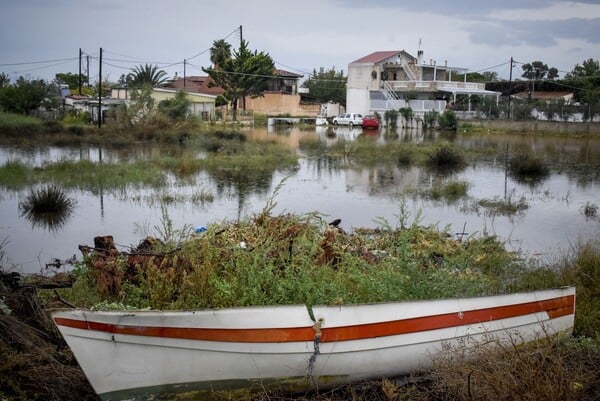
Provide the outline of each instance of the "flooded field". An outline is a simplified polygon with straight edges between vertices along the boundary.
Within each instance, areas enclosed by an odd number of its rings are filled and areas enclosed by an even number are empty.
[[[32,189],[0,185],[0,240],[4,254],[3,265],[26,273],[43,271],[54,259],[82,258],[77,245],[93,243],[94,235],[113,235],[116,243],[123,248],[134,245],[147,235],[161,236],[168,222],[176,228],[198,228],[217,221],[242,219],[262,210],[270,201],[275,203],[274,213],[321,213],[324,219],[341,219],[340,227],[347,231],[360,227],[378,227],[385,223],[395,227],[405,224],[433,225],[453,236],[495,235],[507,243],[507,247],[547,261],[567,251],[572,245],[588,238],[596,238],[600,232],[600,220],[595,211],[600,203],[600,138],[517,135],[459,135],[449,138],[435,134],[425,135],[416,131],[400,131],[391,135],[376,131],[365,133],[359,129],[317,127],[310,129],[287,128],[276,130],[257,128],[245,132],[249,139],[268,139],[296,149],[300,155],[298,168],[275,171],[270,177],[260,177],[260,182],[229,182],[202,171],[184,179],[169,174],[166,185],[132,185],[111,189],[94,186],[67,190],[67,195],[75,201],[72,212],[60,224],[49,226],[26,216],[19,207]],[[449,141],[471,155],[465,168],[445,174],[415,165],[360,165],[341,158],[324,157],[307,157],[299,144],[307,138],[331,144],[341,140],[348,144],[365,135],[378,142],[398,141],[416,144],[424,142]],[[15,159],[30,166],[43,166],[63,160],[88,160],[95,163],[134,162],[166,154],[176,158],[186,151],[183,147],[167,148],[157,145],[139,145],[134,148],[120,149],[41,147],[27,148],[0,147],[0,166]],[[545,159],[551,172],[538,182],[524,182],[507,175],[506,160],[508,149],[525,149]],[[431,196],[431,190],[446,182],[467,182],[467,194],[456,199]],[[509,211],[496,208],[496,204],[519,206]]]

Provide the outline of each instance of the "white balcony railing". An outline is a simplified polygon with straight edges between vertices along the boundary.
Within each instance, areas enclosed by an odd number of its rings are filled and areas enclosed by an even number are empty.
[[[442,90],[451,92],[454,90],[462,91],[467,90],[485,90],[485,84],[483,83],[460,82],[454,81],[386,81],[394,90],[403,91],[411,91],[409,90],[422,91],[428,90],[435,91]]]

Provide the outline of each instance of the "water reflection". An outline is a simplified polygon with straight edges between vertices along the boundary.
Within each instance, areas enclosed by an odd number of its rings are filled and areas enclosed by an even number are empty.
[[[23,202],[19,202],[19,208],[21,215],[31,222],[34,229],[39,228],[47,230],[54,233],[59,232],[72,215],[76,204],[75,200],[68,197],[63,189],[56,186],[51,185],[36,189],[32,189]]]
[[[298,168],[284,171],[243,168],[227,170],[209,168],[183,178],[171,173],[166,186],[155,188],[150,185],[109,190],[96,186],[71,191],[71,197],[77,200],[77,208],[48,223],[21,212],[21,191],[0,185],[0,240],[7,238],[5,267],[15,262],[31,273],[54,258],[63,259],[72,255],[78,244],[91,242],[94,236],[112,234],[118,244],[137,244],[143,235],[136,227],[150,231],[161,223],[161,206],[165,206],[174,227],[207,225],[214,221],[233,220],[259,212],[265,207],[277,186],[284,181],[275,200],[277,206],[274,212],[305,213],[317,211],[331,218],[341,218],[343,228],[348,231],[355,227],[374,227],[382,218],[393,224],[401,218],[418,219],[419,224],[451,227],[450,232],[467,232],[471,235],[493,234],[506,241],[511,249],[546,255],[566,249],[581,238],[596,238],[600,230],[600,220],[588,216],[600,203],[600,138],[548,137],[510,134],[478,135],[451,134],[410,129],[365,131],[346,127],[320,127],[310,129],[284,128],[252,128],[245,131],[248,138],[280,143],[298,151],[301,141],[308,139],[330,144],[367,137],[380,143],[395,142],[425,143],[439,141],[450,142],[468,155],[466,168],[444,174],[434,170],[409,164],[363,166],[349,163],[341,157],[326,156],[301,159]],[[0,167],[8,160],[18,160],[29,165],[40,166],[64,159],[100,162],[100,149],[91,145],[72,148],[51,147],[31,148],[0,148]],[[203,157],[202,152],[191,147],[140,144],[129,148],[102,148],[102,162],[153,160],[167,156],[175,159]],[[507,161],[516,149],[526,149],[547,161],[550,174],[533,186],[507,173]],[[438,198],[422,195],[454,181],[469,183],[466,195],[460,198]],[[211,202],[194,201],[199,193]],[[39,244],[40,249],[31,251],[31,243]],[[515,211],[506,211],[509,206],[517,207]]]

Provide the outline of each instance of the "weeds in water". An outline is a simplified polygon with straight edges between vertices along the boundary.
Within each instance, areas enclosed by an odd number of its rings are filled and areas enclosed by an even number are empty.
[[[450,182],[439,184],[441,183],[436,183],[428,190],[423,192],[423,195],[434,200],[441,200],[443,199],[450,203],[454,202],[466,196],[469,186],[468,182],[462,181],[450,181]]]
[[[521,182],[537,183],[546,178],[549,174],[549,169],[545,162],[539,158],[529,153],[523,152],[512,157],[508,164],[508,170],[512,177]]]
[[[34,225],[43,227],[53,231],[57,230],[64,225],[70,216],[76,204],[76,201],[68,197],[63,189],[56,186],[50,185],[39,189],[32,189],[25,199],[19,205],[21,215],[31,221]]]
[[[582,206],[581,210],[584,215],[587,219],[596,219],[598,216],[598,205],[590,202],[586,202],[586,204]]]
[[[493,199],[482,199],[476,202],[477,207],[481,207],[486,209],[488,215],[495,215],[510,216],[522,212],[527,209],[529,206],[525,197],[523,196],[516,200],[513,199],[512,192],[511,195],[506,198],[497,197]]]
[[[428,166],[440,170],[444,169],[454,171],[464,167],[466,163],[463,155],[450,145],[442,145],[437,147],[428,154]]]

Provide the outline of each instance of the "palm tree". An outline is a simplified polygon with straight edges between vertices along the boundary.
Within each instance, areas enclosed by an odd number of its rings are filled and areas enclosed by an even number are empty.
[[[219,66],[223,64],[223,61],[231,58],[231,45],[223,39],[219,39],[214,41],[212,46],[210,49],[210,59],[215,69],[219,69]]]
[[[153,87],[158,86],[167,80],[167,73],[163,70],[159,70],[157,65],[146,64],[144,65],[139,65],[134,68],[131,73],[128,74],[127,79],[130,85],[139,87],[145,84],[149,84]]]

